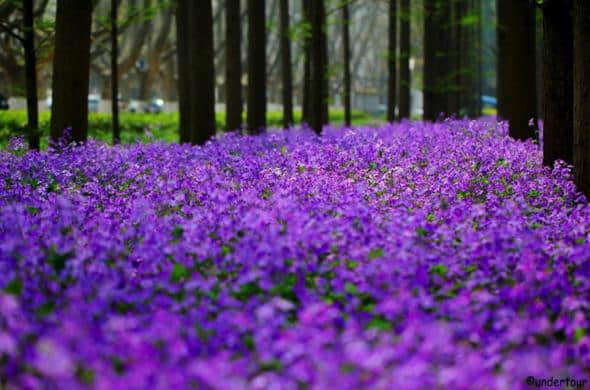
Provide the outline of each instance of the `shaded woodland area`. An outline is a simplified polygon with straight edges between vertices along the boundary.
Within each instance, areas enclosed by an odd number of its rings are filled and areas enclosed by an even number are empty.
[[[302,120],[319,133],[328,120],[330,107],[337,97],[344,110],[345,124],[350,125],[351,95],[365,76],[377,74],[386,97],[385,119],[390,122],[411,117],[411,87],[423,92],[422,117],[428,121],[451,116],[480,117],[484,95],[496,95],[498,116],[511,122],[510,135],[517,139],[538,139],[537,119],[543,119],[544,163],[550,167],[558,159],[574,164],[579,187],[588,189],[587,108],[583,101],[586,94],[586,18],[584,1],[474,0],[420,0],[364,1],[360,0],[177,1],[164,0],[96,1],[4,1],[0,7],[1,33],[4,46],[0,70],[9,91],[26,90],[29,119],[29,144],[38,149],[37,98],[44,92],[39,83],[52,90],[52,140],[57,140],[66,128],[71,128],[73,140],[84,141],[87,137],[87,98],[92,75],[102,83],[101,94],[110,99],[132,88],[136,97],[145,100],[153,94],[155,82],[172,99],[179,98],[179,141],[202,144],[216,133],[215,103],[224,102],[227,131],[244,128],[253,135],[265,129],[268,101],[281,102],[285,129],[294,123],[294,105],[302,108]],[[118,105],[113,103],[113,141],[119,141]],[[370,48],[374,40],[383,42],[386,53]],[[496,67],[490,72],[487,57],[497,57]],[[496,31],[491,48],[483,35]],[[385,36],[372,33],[376,25],[384,26]],[[43,72],[51,64],[50,82]],[[491,74],[495,90],[487,87]],[[494,10],[496,20],[489,20],[490,10]],[[248,113],[244,124],[241,115]]]

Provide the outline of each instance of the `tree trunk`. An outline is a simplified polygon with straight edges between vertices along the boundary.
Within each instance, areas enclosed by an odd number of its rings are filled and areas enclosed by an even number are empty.
[[[324,0],[321,0],[321,9],[320,7],[322,25],[320,38],[322,51],[321,52],[322,58],[321,60],[324,74],[323,77],[323,86],[322,90],[323,94],[321,102],[322,102],[322,124],[325,125],[329,123],[330,84],[329,61],[328,51],[327,34],[326,12]]]
[[[191,99],[190,109],[191,113],[191,143],[201,145],[215,135],[215,92],[213,23],[212,5],[210,0],[201,0],[197,2],[189,0],[189,26],[190,32],[189,41],[191,45],[190,54],[191,87],[190,91]]]
[[[397,49],[397,0],[389,0],[389,18],[388,41],[389,45],[387,58],[388,60],[388,90],[387,113],[387,121],[391,122],[395,121],[396,96],[397,88],[397,84],[396,80],[397,74],[396,67],[397,57],[396,53]]]
[[[544,165],[552,167],[556,160],[561,159],[568,163],[573,163],[573,45],[572,4],[571,0],[556,1],[556,0],[545,1],[543,8],[544,46],[544,60],[543,77],[544,99],[543,161]]]
[[[425,21],[424,32],[424,110],[423,115],[425,120],[436,120],[440,114],[446,115],[448,108],[448,72],[449,68],[448,63],[449,31],[448,27],[449,7],[447,0],[424,0]]]
[[[248,84],[247,107],[247,125],[249,134],[258,134],[264,131],[266,126],[266,37],[265,29],[266,25],[265,14],[265,0],[248,0]]]
[[[586,198],[590,200],[590,105],[588,105],[590,97],[590,3],[586,0],[574,0],[574,138],[573,151],[574,173],[575,181],[579,191],[585,194]]]
[[[424,120],[435,120],[438,114],[436,104],[436,57],[437,33],[435,24],[437,23],[435,16],[436,8],[436,0],[424,0],[424,11],[425,17],[424,24],[424,65],[423,88],[423,116]]]
[[[349,25],[350,23],[349,6],[347,2],[342,5],[342,17],[343,51],[343,64],[344,68],[343,83],[343,98],[345,126],[350,127],[351,125],[351,77],[350,64],[351,60],[350,45],[350,32]]]
[[[147,37],[151,35],[152,27],[152,21],[148,18],[146,18],[136,32],[121,35],[124,40],[128,35],[131,43],[128,56],[123,58],[118,66],[119,78],[120,78],[129,72],[136,64],[140,56]],[[144,0],[144,6],[143,4],[144,12],[152,6],[152,0]],[[132,7],[129,7],[127,18],[134,17],[134,11]],[[127,51],[123,50],[121,51],[125,52]]]
[[[65,128],[71,128],[71,137],[73,141],[82,142],[87,141],[88,115],[88,102],[90,55],[90,43],[92,12],[92,2],[75,0],[58,0],[57,5],[55,41],[55,51],[53,65],[52,108],[51,123],[51,140],[56,142],[63,136]]]
[[[211,0],[205,0],[197,2],[189,0],[179,0],[177,11],[177,34],[179,78],[180,141],[202,145],[215,134],[215,110],[214,77],[213,22]]]
[[[462,64],[462,58],[466,53],[462,52],[461,44],[463,39],[463,26],[462,22],[463,16],[463,6],[466,0],[454,0],[451,6],[451,32],[452,36],[450,42],[450,51],[449,56],[451,73],[450,78],[451,89],[449,93],[449,112],[457,115],[461,115],[462,107],[461,101],[464,88],[461,82]]]
[[[451,3],[447,0],[439,0],[438,5],[437,27],[438,33],[437,32],[438,41],[436,57],[437,63],[437,107],[438,105],[437,113],[441,114],[445,117],[449,116],[451,112],[449,104],[451,92],[451,73],[450,58],[451,38],[452,40],[450,23],[451,15]]]
[[[324,89],[326,85],[325,79],[326,75],[324,49],[324,23],[325,12],[323,0],[312,0],[311,18],[312,22],[311,54],[311,86],[310,90],[311,96],[310,103],[311,127],[317,135],[321,134],[324,121],[325,110],[324,109],[326,93]]]
[[[190,77],[191,71],[189,49],[189,19],[188,15],[189,11],[189,2],[192,0],[178,0],[177,4],[176,15],[177,54],[178,76],[179,126],[180,143],[191,143],[190,100]]]
[[[119,4],[119,0],[111,0],[111,80],[112,78],[111,85],[112,119],[113,144],[117,144],[120,143],[119,114],[118,96],[119,92],[118,85],[118,38],[117,13]]]
[[[410,118],[411,112],[411,78],[409,62],[410,58],[410,20],[411,16],[410,11],[410,0],[401,0],[400,9],[400,20],[400,66],[399,113],[399,119]]]
[[[153,87],[156,80],[160,73],[161,61],[162,54],[165,49],[168,42],[168,38],[172,24],[172,14],[169,10],[165,9],[162,12],[163,21],[155,41],[149,52],[147,64],[147,69],[143,76],[144,76],[142,91],[140,98],[144,101],[148,101],[152,98],[153,92]]]
[[[528,0],[498,0],[497,6],[498,20],[497,40],[498,46],[498,115],[509,122],[509,133],[512,138],[523,140],[530,138],[535,139],[535,129],[528,125],[529,120],[536,117],[536,108],[535,51],[535,20],[534,5],[530,4]]]
[[[482,93],[483,69],[482,52],[482,0],[474,0],[474,8],[477,15],[477,20],[475,34],[475,59],[474,59],[477,72],[477,76],[474,81],[474,90],[476,94],[473,100],[474,105],[472,115],[474,117],[479,117],[482,112],[482,103],[481,99]],[[535,85],[534,96],[537,97],[537,90]],[[535,34],[534,22],[532,34]],[[535,40],[533,35],[533,49]],[[534,21],[534,11],[533,13],[533,23]],[[534,49],[532,51],[534,54]]]
[[[240,1],[226,1],[226,131],[240,130],[242,126],[242,109],[243,111],[241,78],[242,74],[241,47],[241,30]]]
[[[40,146],[39,135],[38,112],[37,80],[35,47],[34,36],[34,11],[33,0],[24,0],[23,7],[24,15],[23,19],[24,23],[24,40],[26,79],[27,112],[28,120],[27,129],[28,127],[28,139],[29,149],[38,150]]]
[[[303,75],[302,108],[302,122],[309,124],[311,123],[311,95],[311,55],[312,57],[311,48],[311,0],[303,0],[303,17],[307,32],[304,38],[304,68]]]
[[[291,52],[291,48],[289,20],[289,0],[280,0],[280,43],[282,74],[282,91],[283,113],[283,128],[289,128],[293,123],[293,86],[292,75]]]

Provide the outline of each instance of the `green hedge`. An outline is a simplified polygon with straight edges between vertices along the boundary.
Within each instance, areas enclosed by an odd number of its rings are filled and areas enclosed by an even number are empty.
[[[120,118],[122,143],[131,143],[137,140],[147,141],[146,130],[150,129],[153,139],[162,140],[169,142],[178,142],[178,113],[151,114],[145,113],[121,113]],[[0,147],[4,147],[10,138],[21,135],[25,135],[27,119],[25,110],[0,111]],[[112,138],[111,127],[111,114],[99,113],[89,113],[89,137],[110,142]],[[42,133],[41,147],[47,147],[50,124],[50,112],[42,112],[39,119],[40,129]],[[374,118],[361,111],[353,111],[352,116],[353,124],[359,125],[374,122]],[[280,127],[282,123],[282,112],[268,112],[267,117],[267,126],[272,127]],[[342,110],[330,110],[330,123],[339,124],[343,123],[344,114]],[[216,123],[219,131],[224,128],[225,120],[225,112],[218,112],[216,116]],[[295,120],[300,123],[301,117],[301,112],[295,111]]]

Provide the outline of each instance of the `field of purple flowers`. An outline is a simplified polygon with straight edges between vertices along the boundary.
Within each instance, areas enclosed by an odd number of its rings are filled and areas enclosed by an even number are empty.
[[[405,123],[378,128],[328,129],[320,139],[307,130],[272,132],[258,137],[222,136],[201,148],[160,143],[115,147],[95,142],[58,152],[26,153],[16,144],[0,154],[0,387],[15,389],[53,388],[140,389],[202,388],[221,389],[527,389],[526,377],[589,378],[590,361],[590,206],[577,194],[566,167],[542,168],[538,145],[510,140],[505,125],[489,121],[449,121],[435,124]]]

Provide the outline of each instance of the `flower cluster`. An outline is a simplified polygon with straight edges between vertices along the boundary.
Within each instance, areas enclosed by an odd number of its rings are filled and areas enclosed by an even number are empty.
[[[322,138],[303,128],[246,138],[235,134],[220,136],[202,147],[156,143],[112,147],[94,141],[45,152],[22,152],[20,147],[0,154],[0,387],[27,389],[45,388],[148,389],[193,388],[228,389],[384,389],[401,388],[510,389],[527,388],[526,377],[588,377],[590,364],[590,208],[585,198],[576,192],[567,165],[544,168],[537,144],[509,139],[504,122],[450,120],[440,123],[405,122],[378,128],[326,129]]]

